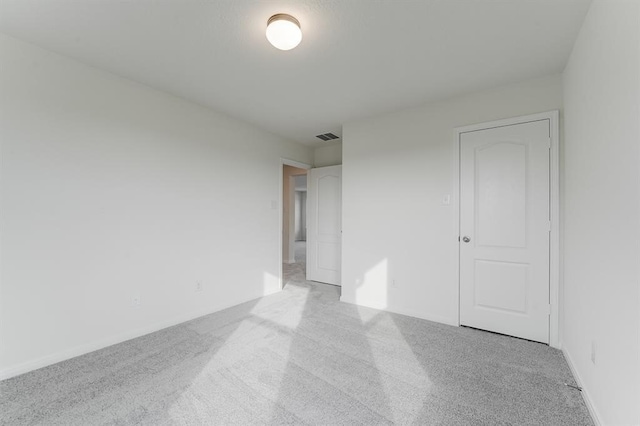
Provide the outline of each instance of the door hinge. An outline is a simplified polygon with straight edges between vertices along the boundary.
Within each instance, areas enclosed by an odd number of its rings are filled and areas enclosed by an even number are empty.
[[[548,232],[551,232],[552,228],[552,224],[551,221],[548,221]]]
[[[548,303],[545,307],[545,311],[546,315],[549,315],[550,317],[551,311],[551,305],[549,304]]]
[[[548,147],[550,150],[551,146],[551,139],[549,136],[548,141]]]

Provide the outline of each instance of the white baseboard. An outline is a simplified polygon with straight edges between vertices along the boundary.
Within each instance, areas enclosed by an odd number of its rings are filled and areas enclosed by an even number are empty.
[[[164,321],[145,327],[140,328],[117,335],[86,344],[22,363],[0,370],[0,381],[51,365],[107,347],[116,344],[139,337],[206,315],[226,309],[271,294],[281,291],[282,290],[275,290],[262,295],[248,298],[244,298],[231,302],[202,310],[195,311],[174,317],[168,320]]]
[[[562,352],[565,358],[573,376],[575,380],[578,385],[582,389],[581,394],[593,421],[596,426],[600,426],[604,425],[598,412],[592,402],[591,398],[587,389],[583,386],[583,382],[575,367],[575,365],[571,357],[564,347],[562,350]]]
[[[436,315],[432,315],[403,308],[395,307],[389,307],[378,303],[365,301],[361,302],[356,302],[343,296],[340,299],[341,302],[352,304],[394,313],[413,317],[434,322],[455,326],[459,326],[458,321],[454,319]]]

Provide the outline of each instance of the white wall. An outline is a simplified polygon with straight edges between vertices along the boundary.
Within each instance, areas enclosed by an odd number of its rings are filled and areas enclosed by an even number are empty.
[[[565,308],[564,321],[564,349],[597,416],[604,425],[640,425],[640,96],[640,1],[607,1],[593,2],[583,25],[564,74],[565,129],[564,266]],[[596,349],[596,363],[591,362],[592,341]]]
[[[15,40],[0,35],[0,81],[1,193],[0,375],[5,377],[279,290],[279,214],[277,207],[282,156],[310,164],[313,151],[212,111]],[[142,298],[140,307],[132,306],[134,296]],[[203,284],[202,292],[195,291],[197,281]]]
[[[338,165],[342,164],[342,143],[332,145],[319,147],[314,150],[314,167],[322,167],[329,166]]]
[[[457,236],[453,208],[442,204],[443,197],[453,193],[453,128],[459,126],[557,109],[562,105],[561,76],[557,75],[512,85],[344,125],[343,130],[343,243],[342,300],[452,324],[457,324],[458,301],[457,296]]]

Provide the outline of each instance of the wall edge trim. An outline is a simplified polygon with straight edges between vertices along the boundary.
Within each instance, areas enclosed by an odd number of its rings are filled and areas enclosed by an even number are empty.
[[[378,303],[365,301],[361,302],[357,302],[341,295],[340,300],[341,302],[379,310],[386,312],[408,316],[424,320],[443,324],[458,327],[457,318],[448,318],[443,316],[426,314],[409,309],[393,307],[385,307]]]
[[[57,352],[34,359],[0,370],[0,381],[14,377],[49,366],[121,343],[177,325],[204,316],[224,310],[281,291],[281,288],[256,297],[240,298],[231,302],[218,305],[213,308],[202,309],[184,314],[176,316],[170,319],[158,322],[148,326],[142,327],[93,342],[76,346],[70,349]]]
[[[600,415],[598,411],[593,403],[589,393],[587,389],[583,386],[583,382],[579,374],[571,357],[566,348],[562,348],[561,350],[566,361],[575,380],[578,385],[582,389],[581,394],[584,401],[595,426],[602,426],[605,424],[602,420]]]

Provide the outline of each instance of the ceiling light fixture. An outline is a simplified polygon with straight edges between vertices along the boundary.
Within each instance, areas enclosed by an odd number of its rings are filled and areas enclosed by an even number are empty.
[[[273,46],[281,50],[290,50],[296,47],[301,42],[302,34],[299,21],[291,15],[285,14],[277,14],[270,17],[267,22],[266,37]]]

